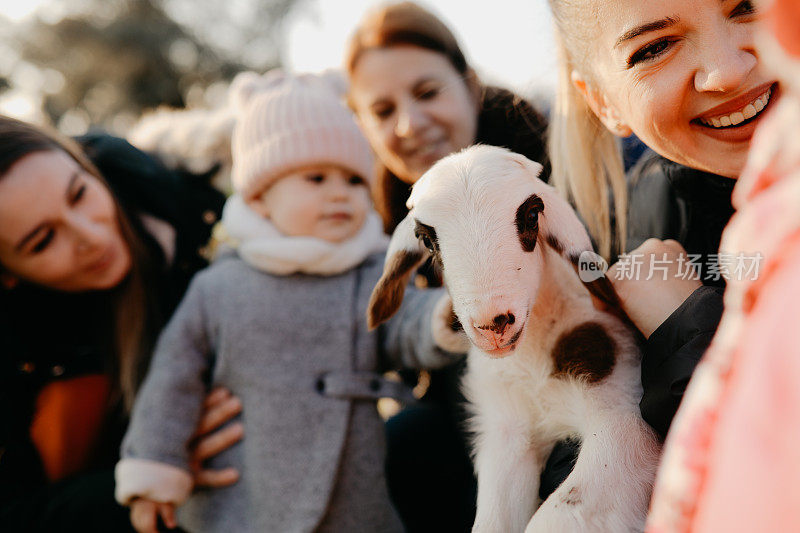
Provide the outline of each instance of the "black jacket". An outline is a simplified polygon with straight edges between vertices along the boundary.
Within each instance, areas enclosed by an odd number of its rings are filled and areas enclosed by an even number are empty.
[[[127,512],[115,504],[113,497],[113,467],[118,458],[119,446],[128,420],[120,405],[110,407],[90,466],[85,472],[55,484],[48,483],[38,454],[30,438],[30,427],[39,391],[50,382],[91,374],[108,374],[112,372],[112,310],[107,296],[101,293],[65,294],[22,285],[11,291],[0,291],[0,522],[2,531],[63,531],[75,527],[83,531],[118,531],[129,526]],[[102,134],[91,134],[77,140],[104,176],[152,258],[160,267],[158,276],[147,289],[157,296],[162,320],[166,320],[180,299],[192,275],[207,263],[197,252],[209,239],[211,229],[221,212],[225,197],[209,185],[207,179],[169,170],[157,160],[120,139]],[[175,260],[168,264],[161,248],[140,222],[140,214],[148,214],[169,223],[176,232]]]
[[[643,417],[661,436],[665,436],[684,393],[692,372],[711,341],[721,318],[724,282],[708,265],[713,264],[719,248],[722,232],[734,212],[730,201],[735,180],[688,168],[653,154],[649,154],[632,170],[629,228],[629,248],[634,248],[649,237],[678,240],[689,253],[700,257],[702,287],[698,289],[649,337],[644,348],[642,367],[643,397],[640,404]]]
[[[723,308],[724,280],[715,278],[713,271],[705,268],[718,252],[722,231],[734,212],[730,201],[735,180],[688,168],[648,151],[629,173],[629,211],[627,245],[629,252],[649,238],[673,239],[681,243],[688,253],[700,255],[702,287],[698,288],[645,342],[643,347],[642,370],[643,395],[640,405],[643,418],[664,438],[680,403],[694,369],[707,348],[719,324]],[[568,476],[577,457],[578,443],[561,443],[553,450],[543,474],[540,494],[544,499]]]

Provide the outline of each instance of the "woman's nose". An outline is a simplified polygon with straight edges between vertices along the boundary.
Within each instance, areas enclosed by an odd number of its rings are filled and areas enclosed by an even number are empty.
[[[415,103],[410,103],[403,107],[398,114],[398,118],[395,127],[395,134],[399,137],[404,138],[413,136],[422,128],[426,120],[424,112]]]
[[[71,219],[71,224],[76,240],[79,251],[91,251],[102,245],[105,241],[103,224],[84,216],[76,216]]]
[[[730,92],[739,89],[746,89],[745,85],[751,73],[758,63],[753,47],[749,44],[737,42],[729,37],[717,39],[701,52],[700,65],[695,75],[695,89],[699,92]]]

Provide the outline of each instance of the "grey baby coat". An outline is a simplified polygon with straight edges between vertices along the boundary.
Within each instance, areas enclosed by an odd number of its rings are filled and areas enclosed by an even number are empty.
[[[343,274],[323,277],[306,275],[276,276],[253,269],[235,256],[220,259],[194,278],[186,296],[160,338],[147,377],[138,396],[122,450],[122,459],[146,459],[188,470],[188,445],[201,415],[203,400],[211,386],[226,386],[243,401],[244,440],[210,460],[209,468],[237,467],[242,477],[231,487],[195,490],[178,512],[178,523],[189,531],[262,532],[286,533],[320,531],[343,532],[400,531],[402,527],[389,499],[384,476],[384,427],[375,407],[377,397],[398,395],[398,386],[383,379],[379,372],[392,367],[439,367],[456,360],[458,356],[436,348],[431,337],[431,316],[442,290],[410,291],[396,316],[376,331],[367,331],[365,313],[370,294],[382,272],[383,254],[378,254]]]

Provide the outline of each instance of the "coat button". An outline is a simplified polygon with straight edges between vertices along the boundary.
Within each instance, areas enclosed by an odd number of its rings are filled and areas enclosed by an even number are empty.
[[[57,377],[63,375],[65,371],[64,367],[60,365],[56,365],[51,368],[51,372],[53,376]]]
[[[321,394],[324,393],[325,389],[325,382],[323,378],[318,378],[315,384],[315,388],[317,392]]]
[[[378,392],[381,388],[381,384],[379,380],[377,379],[374,379],[370,380],[369,385],[370,390],[374,392]]]

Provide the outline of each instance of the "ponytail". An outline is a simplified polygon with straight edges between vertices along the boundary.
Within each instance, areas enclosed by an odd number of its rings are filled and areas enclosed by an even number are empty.
[[[550,127],[549,144],[553,185],[573,203],[596,243],[600,254],[610,261],[619,252],[624,251],[627,222],[627,189],[619,140],[601,123],[571,79],[573,64],[562,40],[557,38],[559,51],[559,70],[558,89]],[[613,199],[614,221],[612,225],[610,192]]]

